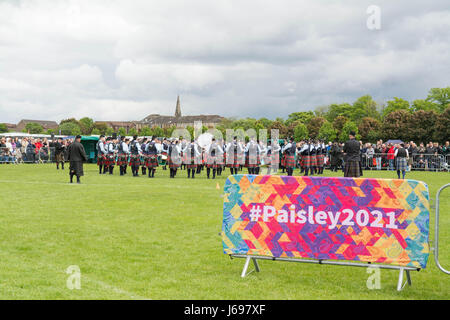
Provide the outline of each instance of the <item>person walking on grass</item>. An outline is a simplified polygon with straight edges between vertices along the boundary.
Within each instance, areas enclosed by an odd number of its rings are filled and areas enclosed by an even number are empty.
[[[344,177],[358,177],[362,176],[362,169],[360,159],[360,143],[355,140],[355,132],[351,131],[349,134],[349,140],[345,144],[343,150],[345,157]]]
[[[83,168],[83,162],[88,160],[85,150],[81,142],[81,136],[77,135],[74,142],[69,146],[68,151],[68,159],[70,162],[70,167],[69,171],[70,175],[70,183],[73,183],[73,176],[77,176],[77,184],[81,184],[80,177],[84,175]]]
[[[402,179],[405,179],[406,171],[408,167],[408,165],[407,161],[409,157],[409,154],[407,148],[406,150],[403,143],[399,145],[401,146],[395,150],[396,166],[398,179],[400,179],[400,171],[402,174]]]

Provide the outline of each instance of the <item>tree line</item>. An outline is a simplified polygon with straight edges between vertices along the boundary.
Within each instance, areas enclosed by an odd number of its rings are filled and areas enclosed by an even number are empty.
[[[359,140],[373,143],[380,139],[399,139],[405,141],[425,142],[434,141],[442,143],[450,139],[450,87],[444,88],[431,88],[426,99],[418,99],[410,102],[401,98],[395,97],[384,104],[379,104],[369,95],[364,95],[352,103],[333,104],[318,107],[313,111],[307,111],[295,112],[288,115],[287,119],[279,118],[272,120],[265,118],[226,118],[215,127],[225,135],[226,129],[255,129],[257,132],[262,129],[268,129],[270,134],[270,129],[278,129],[280,138],[294,137],[297,141],[305,139],[318,139],[326,141],[347,141],[349,131],[355,131]],[[45,133],[52,134],[75,135],[79,134],[88,135],[113,135],[113,129],[104,123],[98,123],[87,117],[77,120],[73,118],[62,120],[57,130],[49,130]],[[153,127],[144,127],[138,131],[133,128],[127,132],[125,128],[119,128],[117,135],[135,135],[169,137],[176,128],[172,126],[167,128]],[[44,133],[44,129],[38,123],[29,123],[23,131],[33,133]],[[193,137],[194,127],[186,127]],[[0,126],[0,131],[6,132],[6,125]],[[204,126],[203,131],[209,129]]]

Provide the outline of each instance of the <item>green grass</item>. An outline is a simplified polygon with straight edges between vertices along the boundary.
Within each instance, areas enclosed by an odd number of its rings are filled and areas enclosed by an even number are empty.
[[[56,171],[54,165],[0,165],[0,192],[2,201],[0,213],[0,299],[450,299],[450,278],[438,270],[431,255],[426,269],[412,274],[413,285],[400,292],[395,291],[399,271],[381,270],[381,290],[369,290],[366,286],[368,275],[365,268],[340,267],[266,261],[260,261],[261,273],[253,273],[243,280],[239,277],[245,260],[231,259],[222,253],[221,233],[222,217],[222,193],[226,175],[214,180],[207,180],[204,173],[193,180],[186,178],[186,171],[180,171],[176,179],[168,179],[168,172],[158,168],[156,179],[125,177],[104,175],[99,177],[96,165],[86,165],[82,185],[68,185],[68,171]],[[441,199],[441,238],[440,263],[450,270],[450,207],[449,190],[445,190]],[[450,173],[418,173],[408,173],[407,178],[425,181],[429,186],[433,209],[435,195],[439,187],[450,181]],[[81,270],[81,290],[68,290],[66,269],[71,265],[78,265]],[[394,172],[365,172],[366,177],[394,178]],[[434,209],[430,221],[430,240],[434,239]]]

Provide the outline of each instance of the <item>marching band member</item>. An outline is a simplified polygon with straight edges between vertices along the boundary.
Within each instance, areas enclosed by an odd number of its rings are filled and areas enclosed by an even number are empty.
[[[147,156],[146,159],[145,165],[148,169],[148,177],[150,178],[154,178],[155,171],[158,166],[158,152],[159,154],[157,142],[160,142],[154,137],[152,137],[152,140],[146,146],[145,151]]]
[[[117,166],[119,166],[120,170],[120,175],[123,176],[126,172],[127,163],[127,159],[129,154],[129,149],[128,145],[129,143],[129,139],[124,139],[124,137],[121,137],[120,140],[118,147],[118,151]]]
[[[162,143],[162,147],[161,156],[164,164],[163,165],[163,170],[167,170],[166,165],[167,167],[167,162],[169,150],[169,143],[168,143],[166,138],[164,138]]]
[[[258,143],[256,143],[252,138],[247,145],[245,149],[246,155],[246,165],[248,169],[248,173],[251,174],[257,174],[258,168],[259,170],[260,161],[260,157],[261,149]]]
[[[201,162],[202,161],[201,156],[201,152],[199,151],[199,147],[196,141],[186,144],[185,148],[182,150],[184,155],[186,155],[186,159],[185,162],[187,169],[188,178],[190,178],[192,172],[192,179],[196,178],[195,177],[195,173],[197,169],[197,167]]]
[[[317,150],[315,145],[314,142],[311,142],[310,147],[310,163],[311,175],[313,175],[315,173],[317,164],[317,157],[316,159]]]
[[[105,136],[103,135],[101,135],[98,142],[97,143],[97,148],[96,146],[97,152],[97,164],[99,167],[99,174],[106,173],[106,159],[107,151],[105,147]],[[103,173],[102,170],[102,166],[103,168]]]
[[[130,144],[130,158],[129,165],[132,169],[133,177],[138,177],[139,175],[139,168],[141,164],[141,157],[142,153],[141,149],[140,144],[137,139],[137,135],[133,136],[133,139]]]
[[[302,161],[302,168],[305,174],[305,176],[308,176],[308,173],[311,161],[310,158],[310,146],[308,142],[309,141],[305,141],[301,148],[300,152]]]
[[[215,179],[217,169],[220,163],[218,162],[220,161],[219,156],[223,155],[223,151],[219,144],[216,143],[216,139],[212,137],[212,142],[209,147],[207,153],[207,165],[206,163],[207,171],[207,177],[209,180],[210,176],[210,172],[212,168],[213,171],[213,179]]]
[[[232,142],[228,143],[226,147],[226,166],[230,169],[231,175],[236,174],[238,173],[239,163],[238,158],[238,154],[243,152],[242,145],[238,143],[236,137],[235,137]]]
[[[170,144],[168,152],[168,163],[170,171],[170,178],[175,178],[177,171],[178,167],[180,167],[181,163],[181,149],[178,140],[175,140]]]
[[[282,151],[285,155],[285,166],[288,176],[292,176],[295,166],[296,145],[296,144],[293,139],[291,137],[289,143],[284,146],[282,150]]]
[[[146,171],[147,169],[146,164],[148,156],[146,149],[147,145],[148,138],[144,138],[142,141],[141,148],[142,154],[141,163],[142,169],[141,167],[142,173],[142,175],[146,175]]]
[[[107,138],[109,139],[109,143],[106,144],[108,153],[107,156],[107,163],[109,174],[112,175],[113,173],[114,168],[115,164],[116,149],[116,145],[113,140],[112,138]]]
[[[281,150],[281,146],[279,145],[278,141],[274,141],[273,146],[272,148],[272,144],[267,147],[266,157],[267,167],[267,175],[271,175],[272,169],[276,173],[279,165],[279,154]]]

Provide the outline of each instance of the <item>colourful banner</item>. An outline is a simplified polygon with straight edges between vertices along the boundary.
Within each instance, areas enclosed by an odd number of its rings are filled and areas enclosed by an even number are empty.
[[[276,176],[234,175],[227,178],[224,190],[224,210],[222,234],[224,253],[280,257],[348,260],[425,268],[429,253],[429,194],[427,184],[413,180],[397,180],[385,179]]]

